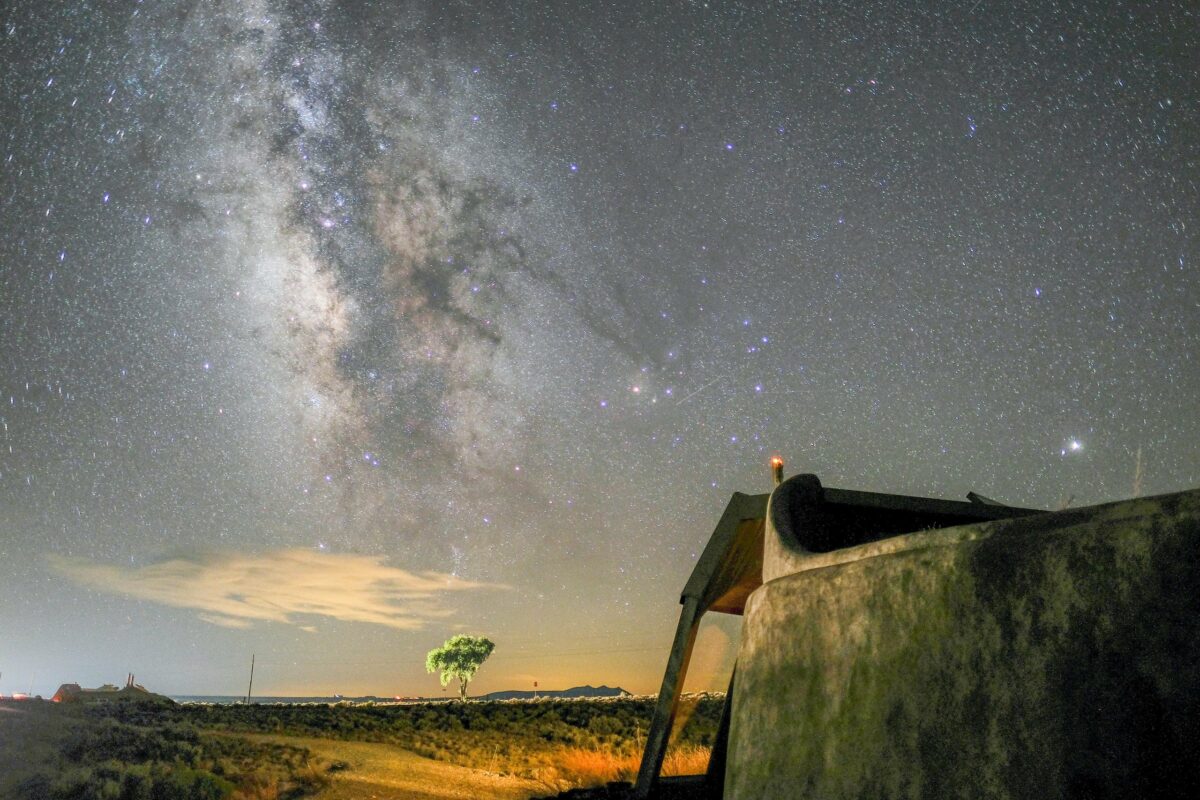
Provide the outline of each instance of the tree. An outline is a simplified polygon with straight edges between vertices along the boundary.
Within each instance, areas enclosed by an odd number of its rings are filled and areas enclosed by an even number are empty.
[[[447,640],[442,647],[429,651],[426,658],[426,668],[429,673],[440,671],[440,683],[445,687],[452,678],[459,681],[460,700],[466,701],[467,686],[479,668],[494,650],[495,644],[485,637],[480,637],[465,635],[456,635]]]

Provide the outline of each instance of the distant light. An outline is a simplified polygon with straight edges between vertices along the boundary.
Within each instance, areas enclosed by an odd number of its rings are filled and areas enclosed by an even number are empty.
[[[1082,443],[1078,440],[1072,439],[1069,444],[1069,449],[1072,451],[1080,451],[1083,447]]]
[[[778,468],[784,466],[784,460],[779,456],[773,456],[770,460],[770,465],[774,468]]]

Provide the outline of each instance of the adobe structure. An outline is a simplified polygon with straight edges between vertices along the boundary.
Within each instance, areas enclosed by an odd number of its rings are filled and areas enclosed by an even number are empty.
[[[734,494],[681,595],[682,610],[633,797],[780,798],[841,798],[1189,797],[1200,782],[1200,490],[1055,512],[1007,507],[973,494],[966,503],[825,488],[813,474],[782,481],[771,495]],[[658,777],[700,619],[708,610],[744,616],[736,667],[707,775],[689,779]]]

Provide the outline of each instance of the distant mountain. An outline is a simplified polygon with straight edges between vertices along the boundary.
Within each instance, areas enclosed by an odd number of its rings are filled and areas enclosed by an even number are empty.
[[[316,704],[325,705],[343,703],[354,705],[380,703],[388,704],[395,703],[444,703],[457,701],[457,693],[437,696],[397,696],[391,697],[367,696],[260,696],[252,698],[250,702],[257,705],[272,704]],[[471,696],[469,700],[497,700],[551,698],[600,698],[633,696],[623,688],[603,686],[595,687],[588,685],[563,690],[533,691],[501,691],[479,696]],[[239,704],[245,701],[243,696],[221,695],[180,695],[170,698],[182,703],[219,704]]]
[[[493,692],[474,699],[491,701],[498,700],[546,698],[593,698],[630,696],[629,692],[621,688],[604,686],[595,687],[588,685],[562,690],[545,690],[531,691],[513,690]]]

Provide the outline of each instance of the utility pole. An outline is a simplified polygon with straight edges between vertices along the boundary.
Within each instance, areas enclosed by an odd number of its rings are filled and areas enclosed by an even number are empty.
[[[246,697],[245,704],[249,704],[251,697],[255,662],[255,654],[252,654],[252,659],[250,671],[250,675],[248,688]]]

